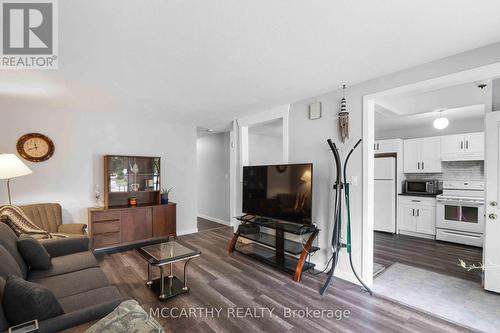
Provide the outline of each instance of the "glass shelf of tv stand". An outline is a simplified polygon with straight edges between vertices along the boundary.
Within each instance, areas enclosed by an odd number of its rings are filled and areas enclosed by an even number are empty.
[[[241,217],[236,220],[247,223],[251,223],[259,226],[268,228],[273,229],[279,229],[285,232],[290,233],[297,235],[304,235],[313,232],[317,230],[315,226],[311,224],[297,224],[297,223],[281,221],[262,217],[257,217],[251,218]]]
[[[276,236],[260,232],[255,234],[239,234],[239,237],[243,238],[265,245],[272,247],[276,247]],[[303,243],[289,240],[285,238],[284,243],[284,252],[295,255],[299,255],[303,250]],[[311,253],[316,252],[319,248],[312,245],[308,252]],[[308,240],[304,239],[303,241],[304,243]]]

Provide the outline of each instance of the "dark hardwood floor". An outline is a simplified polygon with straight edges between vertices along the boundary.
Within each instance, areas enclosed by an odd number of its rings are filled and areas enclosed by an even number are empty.
[[[197,217],[197,225],[198,231],[203,231],[220,228],[222,227],[226,227],[228,226],[199,217]]]
[[[471,264],[477,264],[482,262],[482,249],[475,247],[409,236],[403,235],[396,235],[380,232],[374,232],[374,262],[381,264],[387,267],[397,262],[403,264],[416,267],[443,274],[481,283],[481,271],[475,270],[469,272],[458,266],[458,259],[462,259]]]
[[[301,283],[293,282],[292,277],[240,254],[227,252],[227,245],[233,231],[227,227],[178,237],[178,240],[188,245],[199,248],[202,252],[201,257],[191,260],[189,272],[190,293],[179,296],[165,302],[159,302],[153,292],[145,286],[147,271],[146,264],[135,250],[102,255],[98,259],[109,280],[118,286],[122,293],[136,299],[147,311],[158,308],[179,309],[214,307],[223,309],[220,317],[158,318],[167,332],[344,332],[459,332],[468,330],[454,324],[376,296],[372,297],[355,285],[335,278],[327,296],[320,296],[317,292],[325,278],[325,273],[318,277],[305,272]],[[284,308],[300,310],[310,309],[317,310],[349,310],[351,315],[340,320],[333,318],[285,318]],[[227,309],[236,307],[249,308],[275,308],[273,316],[238,318],[227,315]],[[174,274],[181,276],[182,263],[175,263]]]

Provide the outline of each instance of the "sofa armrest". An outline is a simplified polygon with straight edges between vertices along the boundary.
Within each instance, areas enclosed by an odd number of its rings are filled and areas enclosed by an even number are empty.
[[[71,224],[62,224],[58,226],[58,233],[68,234],[72,234],[85,235],[85,231],[87,227],[87,225],[82,223],[73,223]]]
[[[50,332],[58,332],[89,322],[103,318],[111,312],[124,301],[128,300],[129,298],[124,297],[105,302],[86,308],[81,309],[77,311],[71,312],[39,322],[39,333]]]
[[[51,256],[52,257],[57,257],[74,253],[88,251],[89,249],[89,238],[85,236],[80,237],[74,237],[62,238],[54,239],[40,240],[40,242]]]

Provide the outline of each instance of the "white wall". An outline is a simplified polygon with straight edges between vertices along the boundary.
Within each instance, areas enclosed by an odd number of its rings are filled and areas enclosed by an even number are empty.
[[[493,97],[493,111],[500,111],[500,79],[498,79],[493,81],[492,80],[493,89],[493,93],[492,91]]]
[[[252,134],[251,131],[252,128],[249,128],[248,144],[249,154],[249,165],[255,165],[276,164],[283,163],[283,141],[282,137],[271,136],[258,134]]]
[[[219,133],[198,138],[197,143],[197,175],[198,215],[205,218],[211,218],[219,222],[223,222],[229,224],[231,220],[230,215],[230,202],[229,198],[230,192],[230,180],[229,176],[230,170],[230,137],[229,133]]]
[[[58,202],[64,207],[63,218],[65,223],[87,223],[87,208],[94,205],[94,188],[97,183],[103,190],[103,154],[115,154],[161,156],[162,185],[167,187],[175,186],[170,200],[178,203],[177,210],[177,228],[178,234],[196,231],[196,184],[194,175],[196,174],[196,127],[169,124],[166,120],[155,118],[147,119],[139,113],[127,114],[117,111],[93,111],[57,110],[47,107],[25,107],[20,103],[15,105],[9,110],[2,110],[2,129],[0,133],[0,152],[16,153],[16,142],[19,137],[29,132],[40,132],[51,138],[55,145],[55,152],[52,158],[47,161],[39,163],[24,162],[32,169],[33,174],[11,180],[11,187],[14,204],[50,202]],[[0,202],[7,202],[5,181],[1,181],[0,194]]]
[[[326,142],[329,137],[339,142],[337,115],[342,94],[340,89],[323,95],[304,100],[291,104],[289,122],[289,150],[290,162],[314,162],[313,218],[321,230],[319,237],[319,245],[322,249],[313,259],[321,269],[325,264],[330,252],[331,222],[332,183],[334,168],[333,159]],[[362,136],[363,123],[362,118],[363,96],[396,87],[441,76],[484,65],[500,62],[500,43],[457,55],[348,87],[346,92],[347,108],[350,113],[350,139],[345,145],[339,144],[342,150],[341,155],[345,158],[347,150]],[[359,272],[367,274],[361,270],[361,259],[363,247],[362,240],[362,214],[363,210],[362,193],[362,178],[363,172],[362,145],[351,157],[348,175],[357,177],[358,185],[352,187],[351,194],[353,261]],[[323,104],[323,117],[318,120],[308,120],[308,104],[320,100]],[[355,282],[355,280],[348,267],[347,254],[343,252],[338,269],[337,275]]]

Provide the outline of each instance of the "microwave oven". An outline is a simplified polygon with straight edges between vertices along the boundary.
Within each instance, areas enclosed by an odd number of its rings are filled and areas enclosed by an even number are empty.
[[[438,185],[438,181],[436,180],[406,180],[405,183],[405,193],[416,194],[438,194],[439,192]]]

